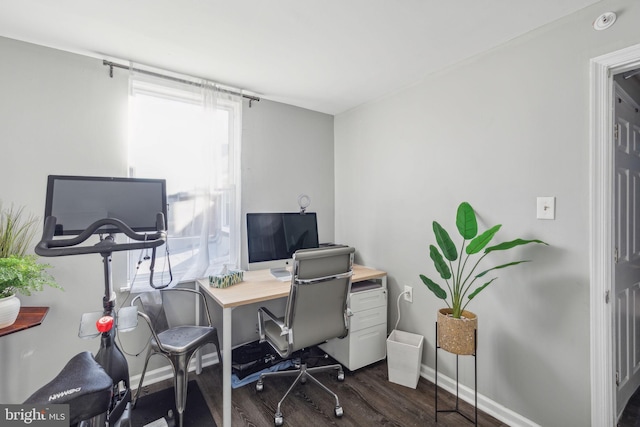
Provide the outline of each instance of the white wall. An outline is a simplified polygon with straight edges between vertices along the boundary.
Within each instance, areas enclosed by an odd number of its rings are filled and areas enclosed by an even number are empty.
[[[442,305],[419,280],[419,273],[438,279],[428,253],[428,245],[435,243],[430,223],[436,219],[455,236],[455,211],[460,201],[468,201],[478,211],[481,230],[502,222],[497,241],[534,237],[549,242],[551,247],[523,247],[512,254],[496,257],[487,267],[514,259],[533,259],[532,263],[497,272],[498,279],[467,307],[479,315],[478,371],[479,393],[527,419],[543,426],[590,426],[589,303],[589,59],[640,42],[636,25],[640,18],[640,4],[630,1],[605,1],[510,42],[498,48],[423,79],[413,87],[335,117],[336,163],[336,239],[357,247],[359,262],[386,270],[390,276],[390,328],[397,318],[395,299],[403,285],[414,286],[414,304],[403,304],[400,328],[426,336],[423,363],[433,369],[436,312]],[[556,196],[556,220],[536,220],[536,196]],[[611,10],[619,13],[617,24],[607,31],[595,32],[590,25],[600,13]],[[461,361],[462,384],[473,386],[472,361]],[[442,356],[438,368],[454,379],[454,358]]]
[[[113,80],[99,60],[0,37],[0,49],[3,65],[0,69],[0,144],[2,148],[0,172],[0,199],[6,204],[24,205],[27,211],[43,217],[47,174],[127,176],[126,146],[128,73],[115,70]],[[297,194],[307,192],[312,198],[312,208],[320,213],[322,239],[333,240],[333,117],[268,101],[261,101],[244,107],[243,152],[243,201],[243,213],[249,210],[297,210]],[[64,288],[65,292],[49,289],[31,297],[21,297],[23,304],[49,306],[50,310],[43,324],[31,329],[0,338],[0,403],[19,403],[52,378],[73,355],[84,350],[97,351],[99,340],[80,340],[77,335],[80,313],[100,310],[103,288],[102,261],[96,254],[74,257],[49,258],[42,260],[53,265],[52,273]],[[248,320],[236,324],[237,342],[255,339],[255,306],[250,314],[239,311],[233,315]],[[133,353],[142,350],[148,335],[143,327],[136,331],[120,335],[126,350]],[[117,289],[124,284],[125,257],[121,254],[114,254],[114,285]],[[137,375],[142,367],[143,357],[129,357],[131,375]],[[299,162],[299,158],[310,153],[314,155],[309,161]],[[214,311],[213,316],[220,324],[221,314]],[[126,295],[118,295],[118,303],[125,302]],[[277,167],[283,157],[286,163]]]

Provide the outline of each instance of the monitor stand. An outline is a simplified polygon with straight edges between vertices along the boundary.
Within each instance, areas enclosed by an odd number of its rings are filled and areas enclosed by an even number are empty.
[[[291,276],[291,272],[285,268],[272,268],[271,267],[270,272],[275,278],[279,280],[284,281],[290,280]]]

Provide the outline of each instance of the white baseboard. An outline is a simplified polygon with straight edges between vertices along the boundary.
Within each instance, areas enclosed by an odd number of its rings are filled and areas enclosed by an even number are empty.
[[[510,426],[515,427],[540,427],[540,425],[503,406],[481,394],[479,392],[477,396],[478,402],[478,409],[488,414]],[[438,376],[438,386],[447,391],[455,395],[456,391],[456,384],[454,379],[439,373]],[[460,384],[458,388],[459,398],[474,406],[475,395],[474,390],[464,385]],[[421,376],[426,379],[435,383],[435,370],[423,364],[421,366]]]
[[[162,381],[173,378],[174,376],[170,363],[165,366],[146,372],[143,386],[150,385]],[[213,365],[218,363],[217,353],[214,351],[202,355],[202,367]],[[130,377],[130,386],[132,390],[136,390],[140,381],[141,374],[139,374]],[[189,372],[192,372],[196,370],[196,362],[197,356],[194,356],[189,365]],[[155,356],[154,358],[162,359],[161,357]]]

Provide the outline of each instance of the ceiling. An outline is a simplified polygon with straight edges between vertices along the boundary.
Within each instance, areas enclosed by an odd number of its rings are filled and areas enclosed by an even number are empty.
[[[103,58],[128,60],[208,79],[252,92],[264,98],[330,114],[337,114],[416,83],[425,76],[504,43],[520,35],[595,3],[600,0],[211,0],[0,0],[0,36]]]

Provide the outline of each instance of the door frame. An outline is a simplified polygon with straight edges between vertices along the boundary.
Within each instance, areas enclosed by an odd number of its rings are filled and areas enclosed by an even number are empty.
[[[614,313],[612,289],[613,279],[613,238],[614,234],[613,195],[613,75],[636,68],[640,65],[640,44],[591,59],[590,67],[590,122],[590,212],[590,305],[591,339],[590,343],[591,381],[591,426],[615,426],[617,420],[615,396],[615,376],[613,318]]]

